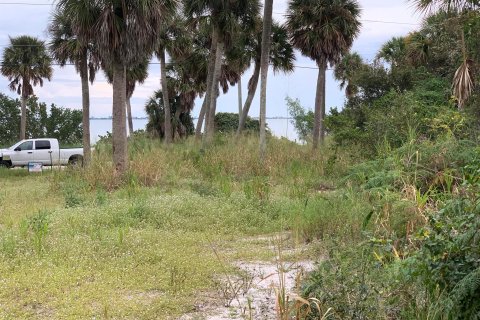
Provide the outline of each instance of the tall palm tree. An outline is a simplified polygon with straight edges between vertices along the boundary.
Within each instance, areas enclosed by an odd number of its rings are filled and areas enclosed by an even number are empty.
[[[34,94],[33,87],[37,85],[43,86],[44,77],[50,81],[53,71],[51,65],[51,59],[49,56],[44,42],[32,37],[26,35],[13,38],[10,37],[10,45],[4,49],[3,60],[1,64],[0,70],[3,75],[7,77],[10,82],[9,87],[12,91],[16,91],[21,97],[21,112],[20,135],[21,140],[25,139],[26,133],[26,102],[29,96]]]
[[[253,73],[248,83],[248,94],[243,106],[239,121],[239,125],[237,129],[237,135],[241,133],[245,126],[246,120],[258,86],[258,82],[260,77],[261,57],[262,20],[258,19],[257,28],[254,33],[247,36],[248,42],[242,47],[247,48],[245,52],[248,56],[251,63],[253,62],[254,66]],[[269,61],[273,68],[273,72],[281,72],[288,73],[294,71],[294,63],[295,59],[293,47],[290,43],[286,27],[273,21],[272,23],[271,36],[271,41]]]
[[[354,82],[354,77],[356,73],[365,65],[361,57],[357,52],[352,52],[354,53],[349,53],[343,56],[341,60],[335,65],[334,72],[334,78],[338,81],[340,81],[340,89],[345,89],[345,94],[347,98],[351,98],[357,94],[358,89]]]
[[[207,86],[205,110],[205,123],[204,144],[209,143],[213,139],[214,123],[214,119],[216,106],[218,87],[221,71],[222,58],[224,53],[225,48],[231,44],[235,28],[241,28],[242,24],[249,24],[253,18],[257,16],[259,9],[259,0],[232,1],[228,0],[184,0],[184,12],[191,22],[202,18],[207,18],[211,25],[211,36],[210,57],[208,65],[207,80]]]
[[[82,6],[78,6],[80,15],[90,17],[84,23],[81,34],[76,34],[73,29],[72,22],[67,15],[58,9],[53,14],[48,29],[51,39],[49,44],[49,48],[53,58],[63,67],[68,63],[74,64],[77,71],[80,75],[82,92],[82,118],[83,134],[82,138],[83,144],[83,165],[89,165],[91,158],[90,135],[90,107],[89,86],[88,81],[93,82],[100,63],[95,53],[92,41],[92,36],[89,31],[93,25],[94,17],[99,14],[95,10],[96,8],[87,1],[81,1]],[[77,28],[77,32],[81,28]]]
[[[348,52],[359,32],[361,25],[359,21],[360,13],[359,3],[355,0],[290,0],[288,9],[287,20],[287,26],[290,32],[293,45],[300,50],[302,54],[309,57],[315,61],[319,69],[315,105],[315,117],[313,135],[313,149],[318,149],[318,143],[324,140],[324,129],[323,120],[325,116],[325,85],[327,64],[334,65],[340,60],[342,56]]]
[[[148,72],[149,58],[144,56],[144,59],[126,68],[126,107],[128,127],[129,133],[132,134],[134,130],[133,127],[133,119],[131,109],[131,98],[134,92],[137,83],[141,84],[145,81],[148,76]],[[104,72],[107,80],[111,85],[113,82],[113,73],[112,68],[105,65],[103,65]]]
[[[260,137],[259,141],[260,147],[260,158],[263,163],[266,153],[266,100],[267,78],[268,73],[269,57],[271,42],[272,17],[273,9],[273,0],[265,0],[264,13],[263,20],[263,27],[261,49],[261,85],[260,108]]]
[[[183,59],[190,43],[190,39],[187,34],[184,20],[180,15],[176,15],[169,18],[168,21],[164,21],[163,26],[157,37],[157,42],[155,52],[160,62],[160,66],[161,76],[160,81],[162,89],[165,109],[164,125],[166,134],[164,140],[166,144],[172,143],[172,126],[169,103],[169,92],[168,88],[167,75],[166,52],[174,59]]]
[[[161,28],[163,19],[173,13],[177,4],[177,0],[99,0],[91,2],[98,6],[99,14],[92,29],[97,50],[104,63],[112,66],[113,74],[113,103],[112,112],[113,160],[116,172],[121,175],[128,169],[127,149],[126,120],[126,67],[132,65],[146,57],[150,56],[155,46],[157,33]],[[69,17],[79,24],[87,17],[77,15],[76,8],[81,1],[73,0],[58,0],[58,4]]]

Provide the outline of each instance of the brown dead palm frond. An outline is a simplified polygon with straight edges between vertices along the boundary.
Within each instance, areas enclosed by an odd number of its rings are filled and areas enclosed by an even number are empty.
[[[464,105],[470,96],[472,92],[473,88],[473,80],[471,71],[471,67],[472,61],[470,60],[465,60],[457,70],[455,73],[453,81],[453,93],[458,102],[458,106],[460,110],[463,110]]]

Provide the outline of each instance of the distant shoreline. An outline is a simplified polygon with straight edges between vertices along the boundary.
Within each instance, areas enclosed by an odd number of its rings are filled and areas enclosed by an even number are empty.
[[[95,118],[90,118],[90,120],[112,120],[112,117],[93,117]],[[148,120],[148,118],[146,117],[134,117],[131,119],[136,120]]]

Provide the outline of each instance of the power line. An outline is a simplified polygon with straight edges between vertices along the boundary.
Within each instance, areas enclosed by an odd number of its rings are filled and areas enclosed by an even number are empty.
[[[303,69],[307,69],[318,70],[320,69],[316,66],[310,66],[294,65],[295,68]],[[51,66],[61,66],[59,67],[68,66],[75,66],[75,64],[71,63],[62,64],[56,63],[52,63]],[[166,65],[176,65],[181,64],[178,62],[167,62]],[[160,65],[160,63],[158,62],[149,62],[148,65]],[[328,68],[325,70],[329,71],[333,70],[332,68]],[[0,64],[4,63],[2,62],[4,61],[0,61]],[[268,64],[272,66],[274,64]],[[186,58],[185,61],[187,60]]]
[[[389,21],[377,20],[363,19],[358,20],[362,22],[373,23],[396,24],[401,25],[410,25],[415,26],[422,25],[419,23],[402,22],[396,21]],[[20,2],[0,2],[0,5],[15,5],[36,6],[50,6],[54,5],[54,2],[46,3],[40,3]],[[280,15],[286,15],[286,13],[274,12],[272,13]]]
[[[53,3],[35,3],[17,2],[0,2],[0,5],[18,5],[35,6],[50,6],[55,4]]]

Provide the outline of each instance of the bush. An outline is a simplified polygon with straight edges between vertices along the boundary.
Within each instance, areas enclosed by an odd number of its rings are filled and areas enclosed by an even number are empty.
[[[476,319],[480,314],[480,238],[477,233],[480,228],[480,151],[469,165],[465,167],[464,174],[465,178],[461,191],[446,202],[442,209],[430,215],[428,225],[420,230],[416,236],[417,245],[421,248],[406,260],[403,267],[408,280],[418,281],[422,284],[433,299],[430,309],[434,319]]]
[[[215,130],[220,133],[225,133],[236,132],[238,128],[239,120],[238,113],[217,113],[215,116]],[[253,119],[247,115],[247,119],[245,125],[245,130],[253,132],[259,132],[260,125],[259,120]]]

